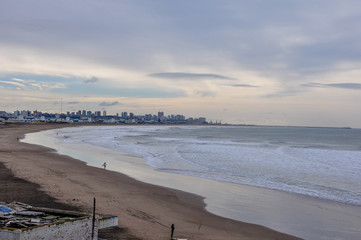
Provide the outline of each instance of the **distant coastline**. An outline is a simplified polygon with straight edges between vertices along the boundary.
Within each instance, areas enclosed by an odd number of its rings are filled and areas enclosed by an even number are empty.
[[[196,123],[165,123],[157,122],[149,123],[145,122],[141,123],[123,123],[101,122],[60,122],[62,121],[56,122],[24,122],[4,121],[0,121],[0,125],[16,124],[23,125],[30,124],[28,125],[35,124],[57,124],[67,126],[77,125],[82,126],[113,126],[111,125],[118,126],[127,126],[131,125],[136,126],[148,125],[179,126],[202,126],[200,125],[207,126],[221,126],[225,127],[229,126],[248,127],[270,127],[289,128],[287,127],[294,128],[312,128],[319,129],[317,128],[328,129],[356,129],[351,127],[341,127],[325,126],[327,127],[319,126],[309,126],[285,125],[287,126],[279,125],[245,124],[239,124],[217,123],[218,124],[212,123],[204,123],[200,124]]]

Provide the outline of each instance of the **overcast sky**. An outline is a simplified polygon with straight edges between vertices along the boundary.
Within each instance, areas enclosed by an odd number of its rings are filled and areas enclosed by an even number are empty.
[[[66,0],[60,1],[38,0],[0,0],[0,110],[11,111],[23,109],[60,112],[60,100],[63,99],[63,112],[82,110],[105,110],[110,114],[126,111],[137,114],[156,113],[163,110],[166,115],[179,113],[188,116],[205,117],[209,120],[231,123],[324,126],[341,126],[361,127],[361,1],[317,0],[310,1],[276,0],[223,1],[201,0],[168,1],[108,0]]]

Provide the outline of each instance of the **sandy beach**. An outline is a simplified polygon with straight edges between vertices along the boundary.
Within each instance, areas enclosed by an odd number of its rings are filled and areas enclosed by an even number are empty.
[[[175,224],[175,237],[193,239],[299,239],[261,226],[236,221],[220,217],[207,212],[202,198],[192,194],[139,182],[120,173],[88,166],[81,161],[55,153],[52,149],[20,142],[16,139],[24,138],[24,134],[39,131],[70,126],[64,125],[39,124],[41,125],[6,125],[0,126],[0,161],[12,172],[6,172],[9,176],[1,180],[1,187],[6,187],[8,194],[0,194],[0,201],[24,201],[36,206],[43,206],[52,201],[56,203],[53,207],[78,209],[90,213],[93,197],[97,198],[97,212],[101,214],[111,214],[119,216],[119,229],[110,234],[108,239],[169,239],[171,223]],[[33,189],[37,189],[50,197],[45,200],[42,195],[31,197],[33,190],[30,189],[30,184]],[[15,180],[30,183],[29,188],[23,184],[14,184]]]

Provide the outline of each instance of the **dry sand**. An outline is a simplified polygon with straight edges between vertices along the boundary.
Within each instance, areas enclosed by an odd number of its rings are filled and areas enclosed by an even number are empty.
[[[91,167],[82,162],[72,158],[56,154],[53,150],[40,146],[27,144],[17,141],[17,138],[23,138],[25,133],[70,126],[61,124],[0,125],[0,161],[10,170],[16,179],[22,179],[40,185],[42,191],[55,198],[59,205],[64,204],[90,212],[94,196],[97,200],[97,213],[117,215],[119,219],[119,226],[122,231],[116,231],[109,239],[170,239],[170,224],[175,223],[175,237],[199,240],[226,239],[299,239],[295,237],[280,233],[261,226],[236,221],[220,217],[207,212],[202,198],[192,194],[139,182],[122,174],[98,168]],[[28,194],[19,194],[26,189],[18,188],[18,194],[0,197],[2,201],[7,200],[28,201]],[[36,206],[44,205],[44,199],[32,199],[32,204]],[[1,179],[0,187],[8,186],[12,178]]]

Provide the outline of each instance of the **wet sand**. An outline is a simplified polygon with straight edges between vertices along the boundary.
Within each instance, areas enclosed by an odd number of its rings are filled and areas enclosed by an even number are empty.
[[[40,146],[27,144],[17,141],[17,138],[24,138],[23,134],[62,127],[68,127],[70,125],[42,124],[40,125],[6,125],[0,126],[0,160],[12,173],[17,179],[22,179],[40,186],[40,190],[55,199],[57,203],[62,204],[90,212],[94,196],[97,200],[97,212],[104,214],[113,214],[119,216],[119,227],[124,230],[113,233],[119,239],[170,239],[170,226],[173,222],[176,226],[175,237],[193,239],[299,239],[261,226],[236,221],[220,217],[207,212],[202,198],[192,194],[139,182],[120,173],[88,166],[84,163],[69,157],[57,154],[51,149]],[[0,199],[4,201],[28,201],[27,194],[19,194],[16,198]],[[39,197],[39,200],[33,199],[32,204],[36,206],[45,205],[44,200]],[[1,187],[7,185],[11,178],[1,180]],[[25,189],[19,188],[18,193],[25,191]],[[132,236],[122,238],[122,234]]]

